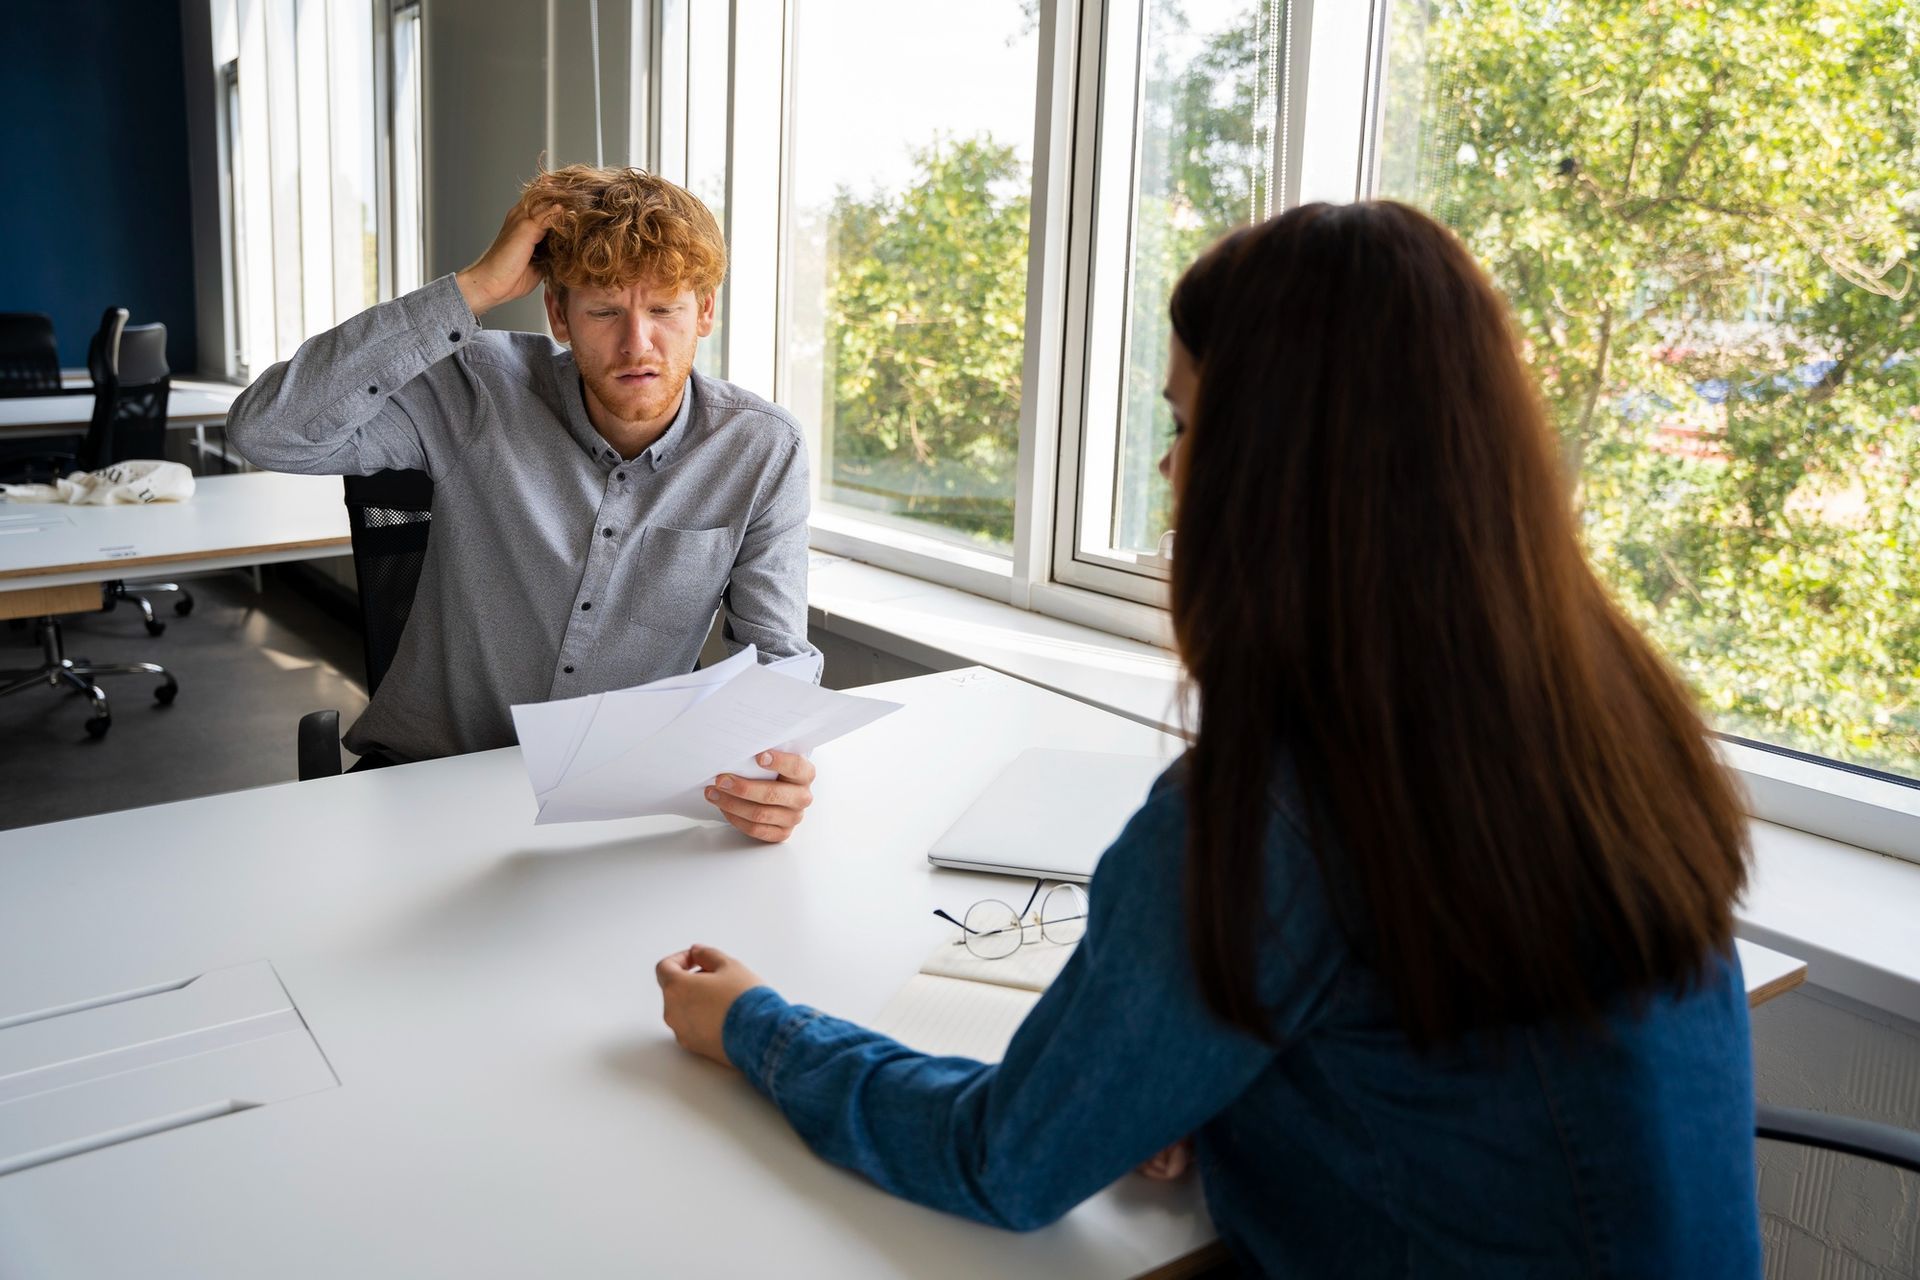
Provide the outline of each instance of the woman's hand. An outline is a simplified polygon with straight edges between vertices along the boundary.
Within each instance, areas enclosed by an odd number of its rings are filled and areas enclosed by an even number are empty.
[[[1182,1176],[1191,1165],[1193,1158],[1193,1141],[1190,1137],[1170,1146],[1137,1167],[1136,1172],[1149,1179],[1167,1181],[1174,1180]]]
[[[697,945],[665,957],[656,966],[656,977],[663,994],[663,1018],[683,1048],[725,1066],[732,1066],[725,1052],[722,1033],[727,1012],[740,995],[761,984],[760,978],[743,964],[715,948]]]

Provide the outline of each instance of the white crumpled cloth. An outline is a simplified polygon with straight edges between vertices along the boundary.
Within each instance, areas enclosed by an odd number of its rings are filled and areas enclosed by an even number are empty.
[[[190,500],[195,490],[195,480],[189,468],[181,463],[157,460],[127,460],[94,472],[76,471],[52,484],[0,484],[0,498],[16,502],[86,505],[113,505]]]

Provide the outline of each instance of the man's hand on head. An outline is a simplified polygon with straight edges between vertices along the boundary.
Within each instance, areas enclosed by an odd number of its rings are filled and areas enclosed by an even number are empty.
[[[456,283],[476,318],[504,303],[525,296],[541,283],[541,274],[532,264],[532,255],[560,213],[560,205],[551,203],[530,210],[517,203],[509,212],[495,241],[481,258],[456,275]]]
[[[730,774],[719,775],[705,793],[727,822],[751,837],[768,842],[783,842],[789,838],[812,802],[811,783],[817,774],[814,767],[804,755],[768,750],[757,757],[757,762],[779,775],[771,780],[749,779]]]

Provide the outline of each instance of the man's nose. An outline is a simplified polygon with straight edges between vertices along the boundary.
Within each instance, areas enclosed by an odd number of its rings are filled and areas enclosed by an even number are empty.
[[[638,355],[651,354],[655,348],[653,327],[648,318],[643,315],[635,315],[630,317],[622,332],[622,351],[627,354]]]

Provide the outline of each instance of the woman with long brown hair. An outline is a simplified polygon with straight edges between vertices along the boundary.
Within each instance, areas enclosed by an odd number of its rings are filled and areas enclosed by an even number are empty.
[[[699,946],[660,962],[667,1020],[686,1047],[742,1069],[821,1154],[919,1202],[1011,1227],[1047,1223],[1111,1181],[1189,1135],[1217,1228],[1243,1262],[1264,1272],[1307,1275],[1749,1276],[1759,1269],[1748,1027],[1730,915],[1746,871],[1745,820],[1686,690],[1612,604],[1584,560],[1553,443],[1498,294],[1453,235],[1414,209],[1378,202],[1301,208],[1228,237],[1191,268],[1174,293],[1170,397],[1178,430],[1167,460],[1180,532],[1171,592],[1176,642],[1199,699],[1196,738],[1099,864],[1086,938],[996,1066],[919,1055],[880,1035],[786,1002],[730,956]]]

